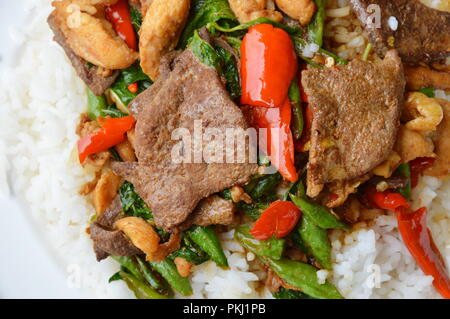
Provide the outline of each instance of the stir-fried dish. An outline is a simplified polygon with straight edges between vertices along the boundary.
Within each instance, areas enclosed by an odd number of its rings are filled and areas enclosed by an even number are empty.
[[[427,208],[411,209],[411,192],[422,175],[446,177],[450,170],[450,102],[435,97],[434,90],[450,90],[450,70],[445,60],[450,54],[450,12],[430,8],[418,0],[351,0],[351,5],[370,40],[365,51],[350,60],[342,58],[324,38],[326,0],[63,0],[53,2],[54,9],[48,20],[56,41],[62,47],[87,88],[87,111],[81,115],[77,131],[80,138],[77,145],[80,164],[96,170],[96,177],[79,191],[91,199],[96,212],[88,229],[97,259],[114,258],[120,265],[110,280],[123,280],[139,299],[172,298],[175,292],[187,296],[193,292],[189,278],[193,267],[210,260],[223,268],[229,267],[218,234],[234,229],[234,236],[244,249],[257,257],[256,262],[267,275],[265,285],[276,298],[342,298],[341,292],[329,282],[318,282],[317,271],[333,269],[329,234],[334,229],[349,231],[359,222],[384,214],[395,214],[404,244],[425,274],[433,277],[433,285],[444,298],[450,298],[450,278],[443,259],[426,224]],[[373,15],[372,5],[378,6],[379,17]]]

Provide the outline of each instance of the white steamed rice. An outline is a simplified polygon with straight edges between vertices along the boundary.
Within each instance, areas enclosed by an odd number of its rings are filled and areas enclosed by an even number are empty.
[[[75,129],[80,113],[84,111],[86,102],[85,89],[61,49],[51,40],[52,35],[45,21],[51,9],[49,0],[29,0],[30,10],[30,19],[23,29],[14,31],[14,39],[22,46],[20,60],[14,67],[2,74],[0,94],[0,100],[3,110],[0,121],[0,193],[8,194],[7,173],[10,177],[12,192],[29,207],[30,216],[53,247],[53,252],[66,270],[76,264],[82,273],[81,288],[87,297],[118,298],[133,297],[122,281],[108,284],[107,280],[119,268],[115,262],[108,260],[96,263],[91,242],[85,231],[88,219],[94,212],[92,206],[77,192],[81,186],[93,176],[83,170],[77,162],[74,146],[77,140]],[[332,235],[334,268],[332,274],[324,270],[318,273],[318,281],[323,282],[327,278],[333,282],[346,298],[439,298],[432,285],[432,278],[423,274],[414,261],[403,244],[397,230],[394,216],[379,216],[368,226],[362,225],[348,235],[336,230]],[[245,253],[233,238],[232,231],[221,235],[231,269],[223,270],[210,261],[194,268],[192,279],[194,298],[245,298],[272,297],[266,290],[255,289],[266,275],[252,266],[253,255]],[[414,191],[415,206],[426,205],[429,209],[429,224],[436,241],[449,265],[450,262],[450,181],[425,177]]]

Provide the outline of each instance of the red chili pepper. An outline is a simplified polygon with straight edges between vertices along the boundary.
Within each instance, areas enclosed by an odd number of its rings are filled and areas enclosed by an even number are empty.
[[[439,251],[436,246],[429,230],[426,225],[426,208],[423,207],[414,212],[410,212],[403,210],[397,212],[398,227],[404,242],[409,251],[425,274],[433,277],[434,279],[433,284],[438,292],[446,299],[450,299],[450,280],[446,270],[445,263]]]
[[[410,162],[411,178],[411,187],[413,187],[417,186],[419,177],[423,172],[425,170],[430,167],[434,164],[435,160],[434,158],[422,157],[421,158],[417,158]]]
[[[292,132],[290,128],[291,116],[291,108],[289,99],[288,98],[281,108],[250,107],[248,116],[249,120],[253,127],[261,129],[266,129],[267,134],[265,140],[260,138],[260,142],[266,151],[271,158],[272,165],[277,168],[281,175],[286,179],[293,182],[297,181],[298,177],[294,162],[294,148]]]
[[[248,105],[266,107],[280,107],[287,99],[289,87],[297,71],[297,59],[292,41],[288,33],[281,29],[268,24],[259,24],[249,28],[248,32],[244,38],[241,47],[241,65],[242,91],[241,104]]]
[[[111,22],[118,36],[123,39],[132,50],[136,51],[138,50],[137,43],[137,39],[136,34],[131,21],[131,17],[130,13],[128,0],[119,0],[116,4],[106,7],[105,11],[107,19]]]
[[[391,192],[387,190],[383,192],[378,192],[374,186],[370,186],[366,188],[365,194],[367,199],[372,206],[375,207],[396,212],[401,210],[408,209],[410,206],[406,199],[399,193]]]
[[[250,231],[250,233],[255,239],[262,240],[266,240],[274,236],[277,238],[282,238],[288,235],[296,225],[301,215],[301,212],[296,205],[289,201],[275,201],[263,212]]]
[[[114,118],[102,121],[102,128],[96,133],[88,135],[81,139],[77,142],[80,163],[84,163],[84,162],[88,156],[97,153],[108,150],[110,148],[124,141],[126,132],[132,128],[136,121],[131,115],[119,118]]]
[[[139,83],[135,82],[133,83],[128,86],[128,90],[133,93],[137,93],[138,91],[138,84]]]

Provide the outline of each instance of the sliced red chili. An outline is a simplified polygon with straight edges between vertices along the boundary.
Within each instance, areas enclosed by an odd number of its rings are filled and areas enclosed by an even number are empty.
[[[138,50],[137,39],[135,31],[132,24],[128,0],[120,0],[113,5],[106,7],[105,11],[107,19],[111,22],[118,36],[123,39],[132,50],[136,51]]]
[[[387,190],[383,192],[378,192],[374,186],[370,186],[366,188],[365,193],[366,198],[370,204],[374,207],[392,211],[397,211],[411,208],[408,202],[401,194],[393,192]]]
[[[288,98],[281,108],[250,107],[248,116],[250,122],[255,128],[266,129],[266,139],[260,139],[260,147],[263,147],[271,158],[272,165],[276,168],[285,179],[294,182],[298,179],[298,177],[294,163],[294,145],[292,133],[290,128],[291,116],[292,111]]]
[[[282,238],[288,235],[297,224],[301,215],[301,211],[291,201],[275,201],[265,210],[263,212],[250,231],[250,233],[255,239],[262,240],[266,240],[272,237]]]
[[[138,84],[139,83],[135,82],[131,84],[127,87],[129,91],[133,93],[137,93],[138,91]]]
[[[434,242],[430,231],[426,225],[426,216],[427,212],[425,207],[421,207],[418,211],[412,212],[402,210],[397,213],[398,226],[404,242],[409,251],[425,274],[434,277],[433,284],[438,292],[446,299],[450,299],[450,280],[442,256]]]
[[[125,116],[125,117],[109,119],[101,121],[102,128],[98,132],[85,136],[77,142],[80,163],[84,163],[84,162],[88,156],[94,154],[105,151],[114,146],[124,141],[126,132],[130,130],[134,125],[136,121],[133,116]]]
[[[423,172],[425,170],[428,168],[432,167],[435,161],[435,158],[422,157],[421,158],[417,158],[410,162],[411,178],[411,187],[415,187],[418,183],[419,177]]]

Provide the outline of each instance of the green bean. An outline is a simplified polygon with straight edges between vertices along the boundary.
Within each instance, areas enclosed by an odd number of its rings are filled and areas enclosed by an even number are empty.
[[[409,163],[403,163],[397,168],[397,172],[401,174],[403,176],[407,178],[407,182],[405,186],[399,189],[400,194],[404,196],[407,199],[411,199],[411,174],[410,167]]]
[[[286,283],[300,290],[311,297],[317,298],[340,299],[342,297],[333,285],[328,283],[318,284],[317,269],[310,265],[294,261],[284,258],[275,259],[263,255],[264,251],[264,246],[268,243],[265,241],[252,240],[247,228],[243,227],[237,227],[235,233],[235,239],[246,249],[252,252],[261,258],[262,261],[266,264]]]
[[[235,236],[236,240],[240,242],[244,247],[252,247],[248,249],[252,251],[257,255],[263,257],[268,257],[277,260],[281,258],[284,249],[285,243],[284,239],[271,238],[267,240],[260,241],[253,238],[249,232],[249,227],[237,227],[235,230]]]
[[[292,128],[293,134],[295,139],[300,139],[302,135],[304,127],[304,123],[302,109],[300,91],[299,85],[297,77],[294,78],[289,89],[289,97],[291,102],[293,114]]]
[[[324,229],[343,229],[347,230],[350,229],[348,225],[340,221],[331,213],[325,207],[312,203],[306,199],[290,194],[289,196],[296,206],[306,215],[310,218],[312,222],[318,226]]]
[[[97,118],[102,116],[102,111],[107,108],[107,103],[106,99],[104,95],[98,96],[96,96],[88,87],[86,90],[88,99],[88,103],[87,112],[88,115],[90,120],[96,120]]]
[[[276,260],[268,258],[264,258],[265,263],[286,283],[300,290],[311,297],[321,299],[344,299],[333,285],[329,283],[319,284],[317,276],[317,269],[310,265],[303,263],[283,258]]]
[[[167,286],[163,285],[157,277],[149,268],[145,262],[139,257],[136,257],[141,272],[146,280],[150,285],[150,286],[156,290],[160,291],[164,290],[168,290],[167,292],[170,296],[171,292]]]
[[[132,257],[122,256],[111,256],[111,258],[118,262],[118,263],[130,272],[137,280],[141,281],[145,281],[144,277],[140,271],[139,267],[135,262]]]
[[[303,215],[302,220],[298,229],[302,242],[306,248],[309,254],[311,254],[323,268],[330,270],[332,269],[331,252],[331,246],[327,231],[315,225],[310,219],[307,215]]]
[[[287,289],[283,287],[280,287],[279,291],[274,293],[273,294],[274,298],[279,299],[315,299],[297,290]]]
[[[193,291],[188,278],[183,277],[179,274],[175,264],[170,259],[166,259],[158,263],[159,262],[150,262],[150,264],[156,271],[160,273],[163,278],[170,284],[170,286],[183,295],[187,296],[191,295]]]
[[[226,257],[221,247],[220,242],[217,236],[212,228],[210,227],[195,226],[190,229],[187,232],[188,235],[194,243],[198,245],[203,251],[205,251],[216,264],[221,267],[228,267],[228,262]]]
[[[315,0],[316,6],[317,6],[317,10],[312,20],[308,26],[308,37],[311,42],[315,43],[321,47],[323,43],[323,38],[325,19],[325,10],[326,0]]]
[[[168,299],[168,297],[164,295],[162,295],[157,292],[152,288],[136,278],[136,277],[123,271],[119,272],[119,274],[122,279],[123,279],[129,288],[135,295],[138,299]]]

